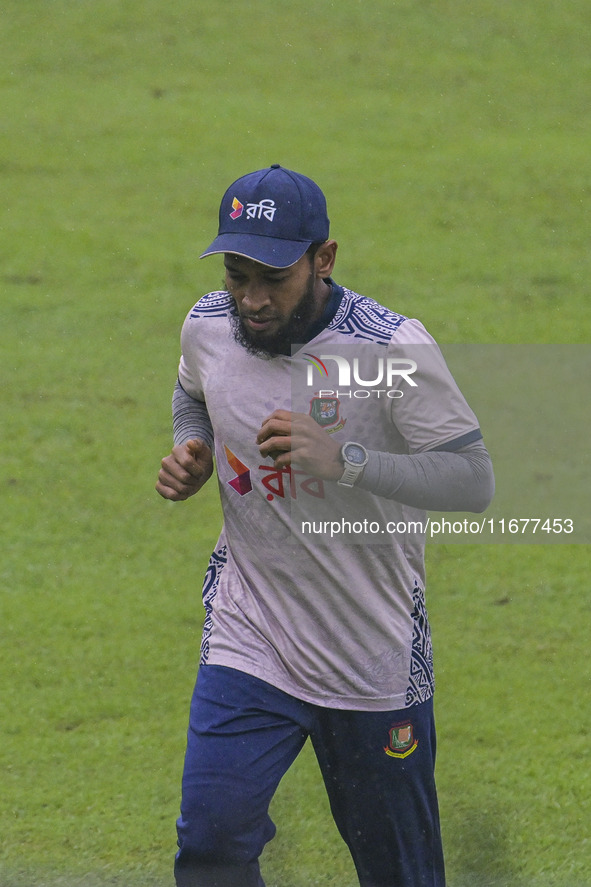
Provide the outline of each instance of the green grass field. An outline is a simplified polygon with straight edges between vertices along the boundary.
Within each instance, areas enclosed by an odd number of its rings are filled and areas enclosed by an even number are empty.
[[[176,374],[180,322],[199,295],[220,285],[221,262],[196,260],[215,232],[220,195],[231,180],[275,161],[315,177],[328,195],[333,234],[340,243],[336,280],[423,321],[441,343],[583,345],[591,334],[589,42],[591,10],[586,0],[518,4],[500,0],[383,0],[215,2],[211,0],[4,0],[0,22],[0,285],[2,558],[0,564],[0,887],[163,887],[170,884],[184,740],[199,643],[201,578],[220,523],[215,485],[182,506],[165,503],[153,490],[160,459],[170,450],[170,397]],[[439,785],[450,887],[589,887],[589,549],[584,545],[431,545],[428,552],[429,596],[438,675]],[[280,832],[264,854],[268,887],[355,887],[353,869],[331,822],[315,762],[307,749],[283,782],[273,807]],[[578,463],[573,476],[558,452],[561,475],[579,497],[589,475]],[[576,378],[569,395],[582,413],[589,410],[585,378]]]

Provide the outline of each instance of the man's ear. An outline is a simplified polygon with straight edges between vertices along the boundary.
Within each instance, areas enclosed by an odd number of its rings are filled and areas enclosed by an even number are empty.
[[[325,278],[330,277],[334,268],[338,246],[336,240],[326,240],[318,249],[314,259],[315,273],[318,277]]]

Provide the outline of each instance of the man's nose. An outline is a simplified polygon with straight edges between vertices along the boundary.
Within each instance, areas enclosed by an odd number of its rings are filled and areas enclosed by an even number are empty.
[[[243,287],[242,309],[254,313],[258,312],[270,304],[270,297],[267,288],[259,283],[252,282]]]

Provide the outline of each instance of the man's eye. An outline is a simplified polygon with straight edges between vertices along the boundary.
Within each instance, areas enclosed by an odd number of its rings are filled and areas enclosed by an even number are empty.
[[[244,281],[245,277],[237,272],[233,272],[227,269],[226,274],[227,279],[234,283],[240,283]]]

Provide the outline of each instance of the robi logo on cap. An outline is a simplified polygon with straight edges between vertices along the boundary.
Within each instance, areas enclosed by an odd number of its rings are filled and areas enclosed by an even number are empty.
[[[233,211],[230,213],[230,217],[234,220],[238,219],[243,214],[244,206],[235,196],[232,202]]]
[[[264,218],[272,223],[277,209],[274,200],[267,198],[261,199],[259,203],[248,203],[246,206],[246,214],[249,219],[259,219]],[[245,206],[234,196],[232,203],[233,210],[229,215],[233,220],[237,220],[242,216]]]

